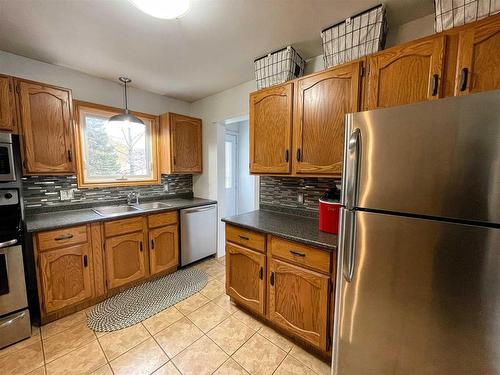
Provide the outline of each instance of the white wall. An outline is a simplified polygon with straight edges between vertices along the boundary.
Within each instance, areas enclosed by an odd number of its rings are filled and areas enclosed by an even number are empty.
[[[72,89],[73,98],[80,100],[117,107],[123,107],[123,89],[119,83],[96,77],[71,69],[46,63],[5,52],[0,50],[0,73]],[[141,90],[132,87],[129,91],[129,109],[149,113],[155,115],[170,111],[186,114],[190,113],[190,103]]]
[[[426,16],[419,18],[404,24],[394,29],[389,29],[386,44],[386,48],[387,48],[403,43],[430,35],[434,33],[434,13]]]

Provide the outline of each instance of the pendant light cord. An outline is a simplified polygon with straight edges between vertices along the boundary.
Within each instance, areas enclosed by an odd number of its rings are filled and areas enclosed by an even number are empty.
[[[125,103],[125,113],[128,114],[128,105],[127,88],[127,82],[124,82],[124,87]]]

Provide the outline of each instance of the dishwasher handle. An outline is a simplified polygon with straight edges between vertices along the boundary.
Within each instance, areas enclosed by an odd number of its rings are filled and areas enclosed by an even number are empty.
[[[184,214],[185,213],[188,214],[192,213],[203,212],[211,210],[216,208],[216,206],[215,205],[211,205],[207,207],[206,206],[193,208],[191,209],[186,209],[182,210]]]

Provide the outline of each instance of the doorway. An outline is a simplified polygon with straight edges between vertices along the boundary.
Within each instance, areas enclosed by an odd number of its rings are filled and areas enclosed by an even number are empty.
[[[249,174],[249,126],[248,119],[235,119],[225,121],[224,140],[224,200],[225,206],[224,213],[226,217],[237,215],[257,209],[256,194],[258,189],[257,185],[257,178]]]
[[[226,208],[225,212],[226,216],[234,216],[238,214],[238,140],[238,132],[235,132],[226,128],[225,133],[225,181],[224,181]]]

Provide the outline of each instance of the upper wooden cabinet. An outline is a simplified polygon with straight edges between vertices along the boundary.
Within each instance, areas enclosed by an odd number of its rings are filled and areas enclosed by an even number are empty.
[[[92,297],[93,293],[92,285],[91,256],[88,243],[43,252],[39,254],[39,262],[41,281],[41,294],[44,306],[44,311],[47,313],[78,303]]]
[[[470,26],[466,28],[459,35],[457,71],[455,90],[455,95],[461,95],[500,88],[500,15],[493,18],[488,22]]]
[[[16,84],[22,133],[24,168],[25,174],[43,174],[47,175],[68,174],[74,174],[73,153],[72,99],[70,90],[32,82],[17,80]]]
[[[160,116],[160,147],[161,169],[161,174],[173,174],[177,173],[181,174],[202,173],[202,123],[201,119],[191,117],[173,113],[166,113]]]
[[[0,75],[0,130],[9,131],[15,131],[15,104],[13,88],[13,82],[12,78],[8,76]]]
[[[289,83],[282,85],[273,87],[250,94],[249,114],[251,127],[250,128],[250,173],[272,173],[274,174],[290,173],[291,167],[292,112],[293,104],[293,83]]]
[[[294,145],[294,156],[293,169],[295,174],[322,175],[340,175],[342,171],[344,136],[344,119],[346,113],[355,112],[360,109],[361,81],[362,62],[358,61],[350,64],[345,64],[335,68],[296,80],[296,101],[294,115],[293,133]]]
[[[145,249],[143,232],[134,232],[136,233],[125,234],[110,238],[105,240],[105,253],[108,288],[112,289],[132,282],[144,278],[147,274],[144,251]]]
[[[445,35],[436,36],[390,48],[368,57],[367,100],[367,109],[373,109],[406,104],[427,100],[437,99],[442,96],[441,84],[443,75],[445,44]]]
[[[159,273],[178,266],[179,262],[178,230],[178,225],[170,225],[149,230],[150,249],[150,253],[149,257],[150,261],[150,271],[151,275]]]

